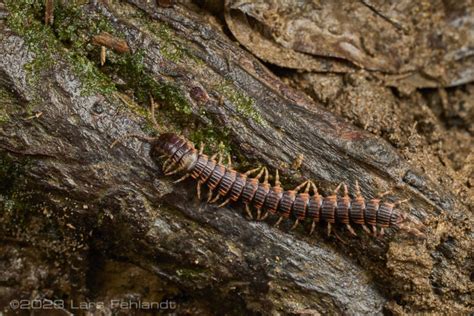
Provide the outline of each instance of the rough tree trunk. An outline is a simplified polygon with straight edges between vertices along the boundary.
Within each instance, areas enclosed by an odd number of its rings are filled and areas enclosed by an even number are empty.
[[[43,24],[43,6],[11,1],[0,5],[0,151],[2,159],[0,257],[0,306],[7,306],[12,299],[31,298],[98,302],[112,299],[177,302],[177,312],[229,314],[325,313],[366,314],[417,312],[469,312],[472,286],[470,280],[472,217],[450,188],[433,182],[419,170],[424,166],[409,165],[387,141],[353,126],[322,109],[321,105],[286,85],[256,59],[201,16],[179,5],[167,8],[157,7],[155,1],[129,1],[125,3],[107,1],[75,6],[56,4],[52,25]],[[306,224],[290,232],[291,222],[274,229],[274,217],[262,223],[245,219],[238,204],[219,209],[197,200],[192,180],[175,186],[148,154],[149,146],[137,140],[127,140],[112,149],[108,145],[125,133],[154,134],[148,111],[150,94],[159,103],[158,118],[161,128],[181,133],[195,142],[206,141],[208,152],[230,152],[240,171],[259,164],[282,170],[284,187],[292,187],[306,177],[314,179],[323,193],[328,194],[342,180],[352,185],[357,179],[366,197],[391,189],[395,198],[411,200],[401,208],[426,224],[427,239],[419,239],[401,232],[390,232],[381,240],[358,231],[356,239],[339,230],[346,243],[326,236],[324,227],[309,237]],[[114,44],[107,48],[106,65],[100,66],[101,47],[92,38],[104,32],[127,42],[128,50],[114,51]],[[301,168],[292,163],[303,154]]]

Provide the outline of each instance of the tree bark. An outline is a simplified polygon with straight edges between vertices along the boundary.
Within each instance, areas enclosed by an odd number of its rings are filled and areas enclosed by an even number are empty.
[[[185,313],[327,314],[371,314],[413,312],[467,312],[469,308],[469,272],[466,265],[469,259],[470,239],[463,237],[472,227],[472,218],[449,188],[435,184],[420,171],[420,166],[411,166],[384,140],[349,124],[324,110],[315,101],[287,86],[256,59],[201,16],[179,5],[166,8],[158,7],[154,1],[131,0],[127,2],[106,1],[78,6],[80,15],[108,24],[106,31],[127,42],[131,52],[125,54],[108,49],[106,65],[100,66],[99,47],[92,44],[92,37],[102,31],[87,24],[77,28],[78,40],[87,36],[87,45],[79,48],[53,25],[39,27],[52,40],[39,50],[35,48],[37,38],[18,29],[11,23],[13,6],[5,5],[0,37],[0,83],[2,114],[0,145],[3,165],[2,262],[3,279],[1,304],[6,307],[12,299],[30,298],[66,299],[95,301],[133,296],[135,300],[169,300],[177,302],[177,311]],[[239,170],[261,164],[281,171],[286,189],[307,178],[315,180],[322,193],[329,194],[341,181],[352,185],[357,179],[364,195],[369,197],[388,190],[398,199],[411,199],[402,209],[425,223],[427,239],[419,239],[401,232],[390,232],[382,239],[373,238],[359,231],[356,239],[338,229],[343,241],[326,237],[325,226],[309,237],[307,224],[289,232],[289,221],[280,228],[273,228],[274,218],[261,222],[247,220],[238,204],[218,209],[197,199],[193,180],[173,185],[174,178],[163,176],[159,163],[149,156],[149,146],[131,138],[110,149],[113,140],[128,133],[153,134],[148,109],[148,93],[161,105],[157,112],[161,129],[179,132],[194,140],[206,140],[210,151],[217,150],[222,140],[225,153],[230,151]],[[54,23],[60,23],[70,12],[56,7]],[[125,286],[105,284],[129,278],[134,272],[138,277]],[[456,289],[446,280],[457,274],[464,287]],[[300,169],[290,167],[301,154],[304,158]],[[31,275],[35,282],[19,282],[26,275]],[[44,63],[39,68],[35,66],[39,58]],[[455,237],[445,239],[447,230]],[[151,289],[146,294],[143,285]]]

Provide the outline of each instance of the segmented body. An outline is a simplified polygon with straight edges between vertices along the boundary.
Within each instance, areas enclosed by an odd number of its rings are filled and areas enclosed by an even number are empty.
[[[190,177],[198,181],[198,193],[201,185],[207,185],[210,194],[208,200],[210,200],[213,192],[219,195],[214,200],[220,197],[226,200],[223,204],[240,201],[245,205],[247,210],[249,206],[256,210],[260,216],[261,212],[267,215],[271,214],[280,215],[279,223],[283,219],[290,217],[296,219],[296,224],[302,220],[309,219],[312,223],[312,231],[317,223],[322,222],[327,223],[330,231],[332,224],[341,224],[346,225],[350,232],[355,234],[350,224],[359,224],[369,233],[367,226],[371,226],[374,234],[378,226],[383,234],[383,228],[396,227],[404,220],[402,214],[395,209],[396,203],[383,202],[378,198],[366,200],[361,196],[359,190],[355,198],[348,197],[347,186],[343,195],[338,195],[337,190],[331,195],[325,197],[320,195],[314,185],[312,194],[308,193],[312,182],[306,182],[299,187],[307,187],[302,193],[300,188],[293,190],[283,190],[278,180],[272,187],[266,179],[262,182],[258,181],[260,176],[252,177],[247,173],[239,173],[197,150],[192,143],[173,133],[165,133],[152,142],[152,150],[168,160],[164,167],[169,170],[176,168],[167,175],[181,172],[185,175],[182,179]]]

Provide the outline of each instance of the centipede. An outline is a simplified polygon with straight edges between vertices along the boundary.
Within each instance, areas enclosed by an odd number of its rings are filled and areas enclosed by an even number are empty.
[[[199,149],[190,141],[184,137],[170,132],[164,132],[155,137],[136,134],[128,134],[114,141],[111,147],[127,138],[135,138],[150,144],[150,156],[159,158],[162,162],[162,168],[165,176],[182,176],[173,183],[178,183],[190,178],[196,182],[197,197],[201,200],[204,186],[207,190],[207,203],[216,203],[222,201],[216,206],[220,208],[230,204],[242,204],[248,219],[264,220],[269,216],[278,216],[274,226],[278,227],[283,220],[288,219],[294,220],[291,230],[295,229],[301,222],[310,222],[309,234],[312,234],[318,224],[326,224],[328,237],[331,233],[333,225],[344,226],[351,235],[358,236],[352,225],[358,225],[367,233],[374,236],[383,236],[385,229],[403,230],[420,237],[425,236],[418,228],[408,227],[407,222],[408,216],[396,208],[407,199],[395,202],[381,200],[388,192],[384,192],[373,198],[364,198],[357,181],[355,183],[355,195],[351,198],[349,194],[348,186],[344,183],[339,184],[330,195],[323,196],[319,193],[317,187],[313,181],[307,180],[292,189],[286,190],[282,187],[278,170],[275,171],[274,184],[270,185],[268,169],[263,166],[243,172],[239,172],[233,169],[231,160],[229,155],[227,163],[223,163],[221,154],[208,155],[204,153],[204,147],[202,143]],[[158,130],[158,126],[155,116],[154,102],[152,102],[151,112],[152,120]]]

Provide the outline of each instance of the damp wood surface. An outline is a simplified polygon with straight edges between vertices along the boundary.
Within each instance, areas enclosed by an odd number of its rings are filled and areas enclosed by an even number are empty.
[[[258,60],[259,53],[244,49],[231,34],[237,21],[228,22],[237,5],[228,2],[225,16],[217,17],[193,4],[159,6],[153,1],[130,0],[121,2],[105,1],[67,5],[56,3],[49,24],[44,26],[44,6],[11,1],[0,5],[0,137],[1,171],[0,263],[1,267],[0,306],[7,306],[10,300],[21,298],[70,298],[76,301],[98,301],[133,298],[142,301],[169,300],[178,303],[175,312],[197,314],[343,314],[472,313],[472,162],[472,120],[474,85],[470,83],[454,88],[397,91],[369,66],[382,66],[368,58],[354,65],[338,60],[339,71],[319,73],[288,71]],[[357,179],[366,198],[391,189],[390,200],[410,200],[399,208],[426,225],[426,240],[391,231],[382,239],[370,237],[357,227],[358,238],[339,228],[338,233],[345,242],[328,236],[322,224],[313,235],[308,236],[308,223],[291,232],[291,220],[274,229],[275,217],[262,222],[248,221],[239,205],[218,208],[197,199],[193,180],[175,184],[149,155],[149,145],[129,139],[111,149],[109,144],[126,133],[155,134],[148,109],[151,96],[159,106],[157,113],[158,124],[167,131],[179,133],[196,143],[206,142],[206,153],[231,154],[236,168],[241,171],[265,164],[272,173],[279,168],[285,190],[311,178],[326,196],[342,181],[348,184],[352,193]],[[104,65],[102,45],[108,46]],[[33,282],[19,282],[27,275]],[[106,33],[106,41],[96,41]],[[222,25],[227,19],[230,31]]]

